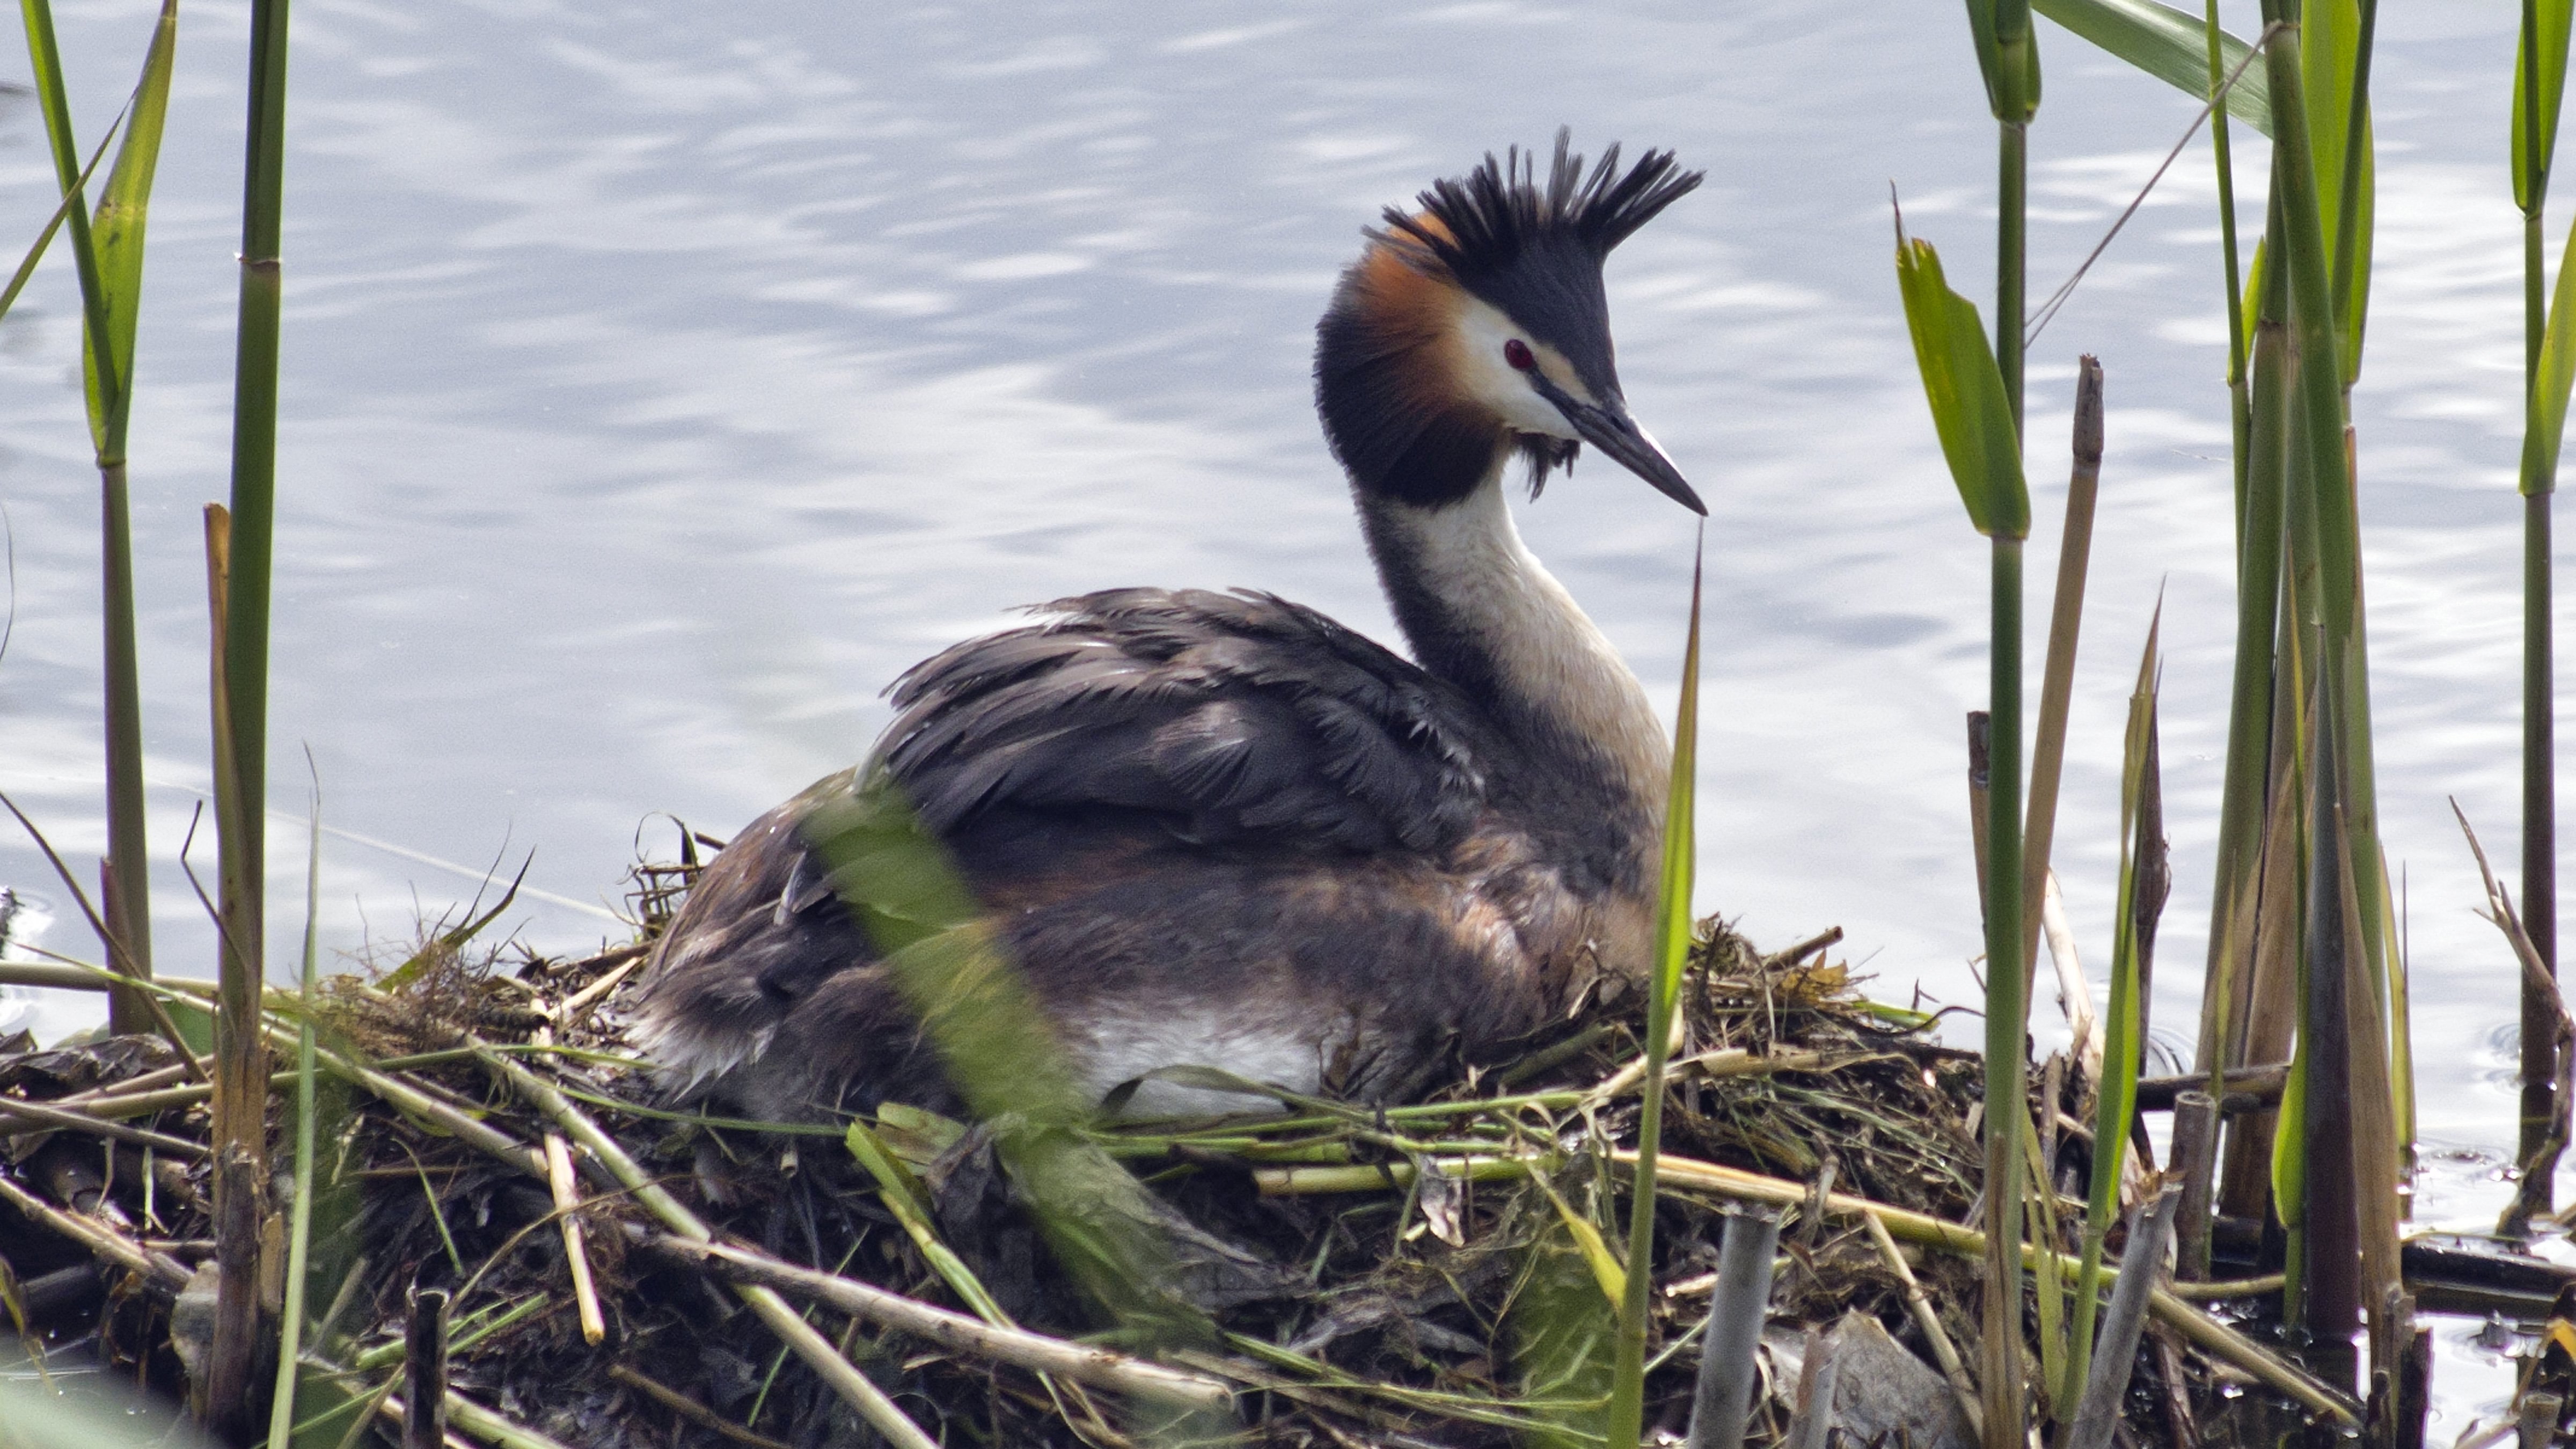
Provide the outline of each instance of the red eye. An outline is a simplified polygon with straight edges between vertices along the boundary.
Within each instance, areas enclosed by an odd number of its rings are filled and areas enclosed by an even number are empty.
[[[1519,371],[1531,371],[1535,366],[1535,359],[1529,347],[1520,339],[1509,339],[1504,346],[1504,357],[1509,366]]]

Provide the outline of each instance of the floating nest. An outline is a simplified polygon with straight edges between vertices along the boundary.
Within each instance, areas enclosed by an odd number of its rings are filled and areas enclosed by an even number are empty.
[[[583,1448],[873,1444],[887,1404],[946,1445],[1485,1445],[1598,1443],[1640,1102],[1642,1003],[1595,999],[1488,1070],[1463,1067],[1423,1104],[1381,1109],[1291,1097],[1255,1117],[1086,1127],[1072,1150],[1124,1166],[1166,1261],[1155,1315],[1114,1316],[1064,1268],[1067,1235],[1033,1226],[1027,1184],[995,1131],[892,1107],[861,1129],[769,1129],[669,1107],[627,1049],[619,997],[686,885],[686,867],[639,874],[637,940],[579,961],[478,946],[469,926],[439,925],[388,969],[327,982],[312,1010],[272,992],[276,1067],[293,1068],[296,1023],[310,1017],[321,1050],[298,1443],[397,1439],[408,1326],[445,1292],[449,1429],[471,1442]],[[1934,1041],[1927,1015],[1868,1002],[1827,936],[1768,955],[1713,921],[1691,950],[1663,1128],[1644,1403],[1650,1442],[1680,1442],[1727,1215],[1752,1202],[1785,1216],[1753,1442],[1785,1432],[1809,1330],[1867,1318],[1934,1387],[1936,1426],[1910,1442],[1954,1442],[1964,1422],[1934,1364],[1977,1360],[1977,1262],[1955,1250],[1977,1207],[1980,1059]],[[203,1369],[213,1280],[206,1095],[158,1038],[118,1037],[46,1051],[0,1042],[0,1283],[32,1354],[94,1362],[179,1397]],[[2190,1443],[2192,1398],[2213,1392],[2202,1344],[2156,1325],[2130,1400],[2137,1441]],[[262,1283],[272,1326],[285,1289],[285,1206],[295,1194],[295,1093],[273,1100]]]

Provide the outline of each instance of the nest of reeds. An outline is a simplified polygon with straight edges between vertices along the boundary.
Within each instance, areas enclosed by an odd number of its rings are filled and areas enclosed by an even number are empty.
[[[1596,1443],[1638,1118],[1644,1008],[1635,998],[1593,1001],[1493,1070],[1464,1069],[1423,1103],[1383,1108],[1293,1098],[1264,1116],[1099,1126],[1085,1140],[1143,1180],[1188,1324],[1121,1332],[1061,1268],[987,1130],[891,1106],[858,1133],[735,1122],[670,1108],[626,1049],[617,996],[673,907],[669,877],[644,881],[639,940],[581,961],[476,947],[467,930],[434,930],[391,971],[333,981],[311,1010],[322,1066],[296,1442],[359,1443],[371,1423],[393,1439],[422,1306],[446,1295],[443,1377],[451,1431],[524,1447],[879,1443],[868,1396],[951,1444],[1507,1445]],[[1922,1013],[1870,1003],[1824,938],[1769,955],[1712,921],[1692,949],[1662,1131],[1645,1424],[1676,1444],[1687,1420],[1724,1215],[1751,1202],[1786,1216],[1754,1443],[1786,1431],[1805,1329],[1862,1315],[1907,1351],[1952,1416],[1933,1363],[1976,1364],[1978,1264],[1956,1248],[1977,1196],[1979,1059],[1934,1041]],[[213,1285],[205,1096],[157,1039],[0,1054],[0,1103],[51,1103],[60,1121],[0,1120],[0,1250],[23,1323],[176,1395],[187,1392]],[[2187,1430],[2183,1358],[2165,1338],[2131,1396],[2141,1437]],[[293,1096],[280,1093],[269,1157],[273,1204],[295,1192]],[[279,1232],[261,1256],[270,1313],[287,1293]],[[289,1067],[296,997],[271,993]],[[811,1329],[746,1301],[779,1288]]]

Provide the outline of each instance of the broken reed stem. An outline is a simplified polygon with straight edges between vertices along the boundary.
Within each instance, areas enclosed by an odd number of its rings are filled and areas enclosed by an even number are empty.
[[[2091,1360],[2081,1400],[2069,1427],[2068,1449],[2108,1449],[2114,1429],[2120,1422],[2119,1406],[2133,1375],[2148,1297],[2159,1275],[2180,1194],[2178,1187],[2168,1186],[2134,1214],[2127,1259],[2137,1266],[2117,1284],[2102,1323],[2102,1336]]]
[[[1781,1216],[1773,1210],[1726,1213],[1718,1273],[1708,1310],[1686,1439],[1687,1449],[1741,1449],[1756,1383],[1756,1355],[1771,1295]]]
[[[443,1449],[446,1435],[447,1325],[449,1295],[445,1289],[430,1288],[418,1290],[412,1295],[405,1345],[402,1449]]]
[[[2080,359],[2073,420],[2072,464],[2039,707],[2031,753],[2023,864],[2024,940],[2021,961],[2026,982],[2034,972],[2052,851],[2054,830],[2103,451],[2103,378],[2098,360],[2087,354]]]
[[[2187,1282],[2205,1280],[2208,1274],[2214,1182],[2213,1171],[2220,1118],[2218,1102],[2204,1091],[2185,1091],[2175,1097],[2169,1166],[2182,1182],[2183,1198],[2180,1208],[2177,1278]]]
[[[220,1435],[247,1425],[251,1370],[257,1347],[259,1307],[251,1274],[260,1227],[260,1162],[265,1150],[268,1063],[261,1014],[263,973],[256,891],[236,879],[246,870],[265,880],[245,858],[259,848],[256,823],[247,837],[241,820],[261,814],[255,803],[245,803],[247,785],[230,696],[236,686],[228,648],[232,603],[232,514],[211,503],[204,512],[212,664],[210,672],[221,901],[218,911],[218,979],[214,1004],[214,1048],[211,1139],[218,1163],[213,1185],[219,1256],[226,1270],[219,1279],[209,1368],[199,1384],[198,1418]],[[228,1234],[249,1241],[224,1244]]]

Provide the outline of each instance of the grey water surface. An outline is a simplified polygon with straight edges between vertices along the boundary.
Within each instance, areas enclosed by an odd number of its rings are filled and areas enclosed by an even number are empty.
[[[1960,719],[1985,696],[1985,554],[1947,482],[1913,373],[1891,274],[1890,186],[1972,296],[1990,292],[1993,132],[1955,5],[1734,3],[581,5],[300,0],[292,66],[274,716],[272,968],[289,969],[301,912],[307,748],[324,797],[323,944],[352,952],[474,893],[473,873],[534,851],[518,932],[547,949],[597,942],[638,841],[668,855],[675,817],[717,836],[867,748],[898,670],[1024,604],[1120,583],[1263,587],[1391,633],[1307,398],[1309,327],[1377,210],[1511,142],[1672,146],[1709,181],[1615,256],[1609,282],[1628,397],[1711,503],[1699,901],[1773,943],[1839,923],[1882,996],[1971,1003],[1977,938]],[[2377,285],[2357,413],[2385,839],[2407,882],[2430,1218],[2490,1216],[2512,1123],[2513,963],[2488,925],[2446,798],[2456,796],[2501,862],[2516,859],[2520,259],[2504,147],[2515,9],[2503,0],[2448,0],[2379,17]],[[2065,408],[2079,351],[2107,367],[2110,439],[2057,860],[2087,961],[2107,959],[2123,706],[2150,615],[2163,597],[2166,798],[2177,873],[2153,1005],[2159,1037],[2187,1043],[2201,969],[2232,611],[2222,299],[2212,165],[2195,141],[2031,351],[2033,668],[2064,481]],[[207,778],[200,505],[226,493],[246,6],[190,0],[155,204],[132,436],[161,961],[201,972],[212,944],[178,854]],[[0,493],[12,539],[14,628],[0,663],[0,783],[86,872],[100,849],[96,485],[80,411],[76,293],[59,253],[0,330]],[[2190,123],[2197,104],[2042,24],[2047,98],[2031,137],[2033,295],[2072,271]],[[1669,706],[1679,663],[1694,520],[1616,469],[1591,459],[1521,514],[1524,532]],[[154,8],[144,0],[58,3],[80,126],[95,138],[132,82]],[[0,240],[13,255],[55,203],[35,111],[0,107]],[[94,949],[39,856],[10,838],[0,870],[54,950]],[[2494,1357],[2445,1347],[2451,1423],[2507,1391]],[[2237,130],[2244,193],[2259,199],[2264,147]],[[62,1028],[84,1002],[0,1002]]]

